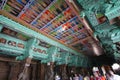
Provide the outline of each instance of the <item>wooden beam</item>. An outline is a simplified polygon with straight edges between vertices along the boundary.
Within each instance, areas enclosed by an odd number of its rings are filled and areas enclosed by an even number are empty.
[[[17,61],[15,58],[14,56],[14,58],[10,57],[12,58],[8,57],[10,58],[6,57],[0,55],[0,61],[10,62],[14,62],[19,63],[22,61]],[[31,64],[37,64],[37,62],[33,61],[32,60]]]
[[[4,57],[0,55],[0,61],[13,62],[19,62],[21,61],[16,61],[15,58],[12,58]]]

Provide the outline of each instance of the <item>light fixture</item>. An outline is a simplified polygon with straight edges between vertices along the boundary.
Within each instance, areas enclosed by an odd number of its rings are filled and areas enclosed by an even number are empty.
[[[118,63],[114,63],[112,66],[113,70],[118,70],[120,67],[120,65]]]
[[[99,71],[98,67],[93,67],[93,72]]]

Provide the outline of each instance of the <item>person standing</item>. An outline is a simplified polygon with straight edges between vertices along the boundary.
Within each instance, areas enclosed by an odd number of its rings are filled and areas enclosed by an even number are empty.
[[[87,74],[84,78],[84,80],[90,80],[89,76]]]
[[[110,80],[120,80],[120,76],[113,73],[114,72],[110,70],[110,71],[107,72],[107,79]]]
[[[79,80],[79,78],[77,74],[74,74],[74,76],[73,80]]]
[[[79,80],[83,80],[83,77],[80,73],[79,76]]]
[[[94,80],[94,76],[92,74],[90,77],[90,80]]]

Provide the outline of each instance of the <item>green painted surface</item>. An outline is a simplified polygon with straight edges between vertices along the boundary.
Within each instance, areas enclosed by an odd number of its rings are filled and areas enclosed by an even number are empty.
[[[120,42],[120,27],[115,24],[111,25],[110,26],[109,22],[105,22],[107,23],[104,23],[95,27],[94,30],[95,28],[95,34],[99,39],[102,45],[105,50],[105,52],[108,56],[112,55],[116,55],[113,53],[117,53],[115,52],[119,50],[116,49],[116,44],[114,43],[119,42]],[[113,56],[116,58],[114,59],[119,59],[115,57],[117,57],[118,56]]]
[[[37,52],[33,51],[35,52],[32,52],[33,58],[40,60],[47,59],[48,55],[49,54],[45,53],[47,52],[47,48],[46,48],[39,46],[35,45],[37,46],[33,47],[38,49],[38,51]],[[44,50],[45,52],[43,52]]]
[[[68,64],[70,66],[86,66],[83,63],[81,64],[82,59],[86,58],[85,56],[65,46],[51,39],[50,39],[47,37],[32,30],[27,28],[28,27],[22,26],[22,25],[11,20],[1,15],[0,16],[0,23],[5,25],[9,28],[18,32],[22,32],[25,35],[30,37],[27,41],[23,41],[12,37],[7,35],[5,37],[4,35],[6,34],[1,34],[3,38],[4,38],[9,41],[10,40],[11,40],[17,43],[19,42],[23,44],[24,44],[25,48],[24,48],[22,52],[22,50],[18,48],[18,49],[15,47],[13,48],[10,46],[6,48],[6,47],[4,47],[5,49],[2,50],[7,51],[11,53],[13,52],[17,54],[12,55],[17,57],[15,58],[18,60],[22,60],[28,57],[30,57],[37,60],[41,60],[42,63],[55,62],[56,62],[57,65],[66,64]],[[39,46],[38,41],[39,43],[38,39],[42,40],[48,43],[53,46],[46,48],[45,48],[41,46]],[[65,50],[66,52],[67,50],[67,53],[59,52],[60,48]],[[75,55],[74,56],[72,55],[71,54],[71,53]],[[80,59],[76,58],[79,57]],[[8,53],[7,55],[9,55]],[[21,54],[23,55],[20,55]]]
[[[47,58],[42,60],[41,62],[44,63],[51,62],[55,62],[56,60],[55,56],[57,53],[58,48],[54,46],[50,47],[47,51],[48,57]]]
[[[23,54],[25,51],[26,50],[18,47],[17,48],[17,44],[16,46],[12,46],[8,44],[8,41],[13,41],[17,43],[15,44],[21,43],[25,45],[26,45],[26,42],[20,40],[9,36],[4,34],[1,34],[0,32],[0,38],[3,38],[7,40],[6,44],[4,44],[0,43],[1,49],[1,50],[8,49],[7,51],[9,51],[9,49],[18,51],[19,52]],[[2,49],[3,48],[5,49]]]
[[[111,10],[105,13],[106,17],[107,15],[108,20],[110,20],[119,16],[120,16],[120,5],[116,7],[111,9]]]
[[[80,5],[86,10],[90,10],[95,7],[98,6],[100,5],[98,4],[101,4],[105,1],[103,0],[76,0],[80,3],[78,4],[82,4]]]
[[[82,57],[74,54],[75,55],[72,55],[68,52],[60,52],[60,48],[53,46],[52,46],[49,48],[47,48],[39,46],[38,41],[36,38],[32,38],[27,41],[23,41],[8,35],[0,33],[0,38],[4,38],[6,41],[5,45],[4,43],[0,43],[0,50],[2,50],[2,52],[0,52],[0,54],[10,55],[12,56],[16,56],[16,60],[22,60],[28,57],[30,57],[37,60],[41,60],[42,63],[55,62],[56,62],[57,65],[68,64],[70,66],[81,66],[85,65],[84,66],[86,65],[80,61],[86,57]],[[25,47],[23,48],[25,49],[21,48],[20,48],[16,46],[9,45],[8,42],[8,41],[12,41],[16,42],[16,44],[17,45],[17,43],[20,43],[24,44]],[[36,49],[37,49],[37,51],[33,50]]]
[[[80,13],[80,16],[83,18],[87,19],[87,21],[90,25],[90,26],[94,31],[94,35],[96,39],[97,37],[100,42],[100,44],[105,50],[104,49],[105,53],[105,54],[111,57],[112,56],[117,60],[118,60],[120,59],[116,56],[119,56],[120,52],[116,47],[116,43],[119,42],[120,42],[120,25],[116,24],[115,23],[120,22],[120,21],[117,20],[117,21],[111,25],[109,21],[115,18],[120,16],[120,0],[96,0],[98,1],[94,0],[77,0],[79,4],[80,5],[81,5],[83,9]],[[103,18],[103,23],[102,21]]]
[[[114,53],[115,58],[119,58],[118,59],[120,58],[120,53]]]
[[[120,16],[120,1],[118,0],[107,0],[109,1],[103,0],[96,0],[98,1],[94,0],[77,0],[80,5],[81,5],[83,9],[80,13],[80,16],[83,17],[83,16],[87,18],[89,23],[90,23],[92,27],[96,26],[101,23],[98,22],[98,14],[102,14],[102,15],[107,17],[108,20],[110,20],[119,16]]]
[[[48,59],[47,60],[51,62],[59,61],[61,59],[60,54],[58,51],[59,48],[55,46],[53,46],[49,48],[47,52],[48,54]]]
[[[4,38],[10,41],[13,41],[17,43],[21,43],[26,45],[26,41],[23,41],[19,39],[9,36],[5,34],[0,33],[0,38]]]
[[[3,27],[2,23],[1,25],[0,23],[0,33]]]
[[[97,20],[95,13],[91,11],[85,11],[86,16],[92,26],[95,26],[99,24],[99,22]]]
[[[68,64],[69,60],[68,61],[69,56],[69,52],[63,52],[65,53],[61,53],[61,60],[58,62],[56,63],[60,65],[63,64]]]

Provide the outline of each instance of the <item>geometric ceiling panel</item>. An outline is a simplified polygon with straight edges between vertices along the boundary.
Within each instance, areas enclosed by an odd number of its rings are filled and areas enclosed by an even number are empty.
[[[60,42],[66,45],[74,48],[80,51],[79,47],[74,47],[70,45],[81,40],[83,40],[90,36],[88,32],[87,32],[85,27],[82,22],[81,22],[79,18],[72,9],[68,3],[67,0],[8,0],[2,7],[3,11],[4,10],[10,14],[11,14],[15,17],[20,19],[26,23],[30,24],[32,27],[38,30],[44,34],[46,34],[59,42]],[[48,47],[50,46],[46,44]],[[80,44],[76,44],[79,45],[80,47]],[[44,43],[43,45],[45,45]]]

